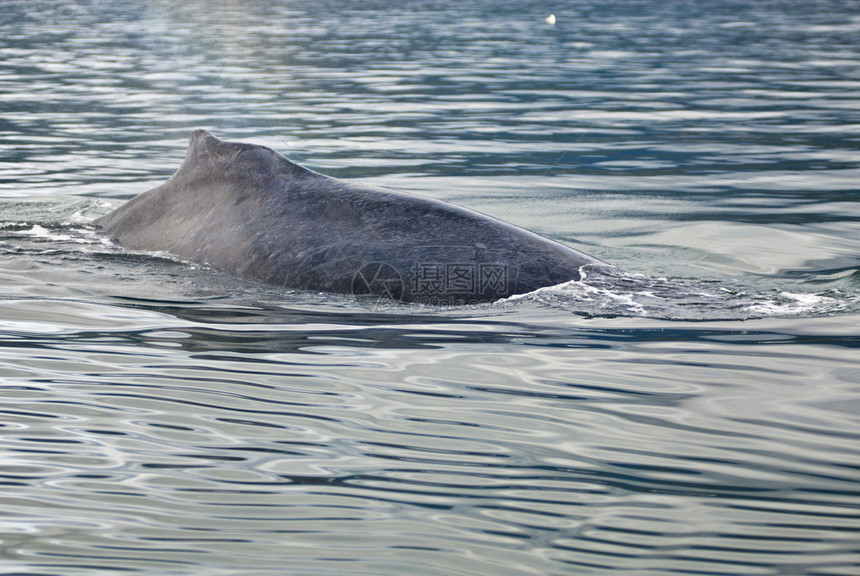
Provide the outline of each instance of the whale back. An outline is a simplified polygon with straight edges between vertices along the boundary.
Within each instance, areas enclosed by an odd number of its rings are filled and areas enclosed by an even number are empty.
[[[165,183],[140,195],[95,222],[120,244],[134,250],[161,251],[208,263],[238,275],[297,289],[351,293],[381,290],[397,300],[448,303],[487,301],[579,278],[582,266],[603,265],[602,261],[512,225],[468,209],[416,195],[346,182],[314,172],[263,146],[222,141],[203,129],[192,132],[185,161]]]

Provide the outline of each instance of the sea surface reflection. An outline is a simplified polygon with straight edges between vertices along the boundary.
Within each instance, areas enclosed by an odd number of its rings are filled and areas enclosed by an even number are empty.
[[[337,575],[788,574],[854,575],[858,568],[860,441],[858,131],[860,124],[860,10],[840,1],[636,2],[442,1],[148,1],[7,2],[0,11],[0,572],[11,574]],[[408,190],[480,210],[593,254],[623,270],[477,308],[381,307],[347,296],[289,291],[241,280],[199,262],[124,250],[91,226],[95,218],[173,174],[194,128],[274,148],[298,162],[339,178]]]

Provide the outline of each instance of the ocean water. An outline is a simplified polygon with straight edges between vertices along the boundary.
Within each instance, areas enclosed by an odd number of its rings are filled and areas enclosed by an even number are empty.
[[[412,1],[5,1],[0,4],[0,573],[35,575],[496,575],[643,574],[855,575],[860,571],[860,4],[844,1]],[[613,263],[620,271],[478,307],[379,306],[344,295],[296,292],[245,281],[198,262],[122,249],[91,225],[95,218],[166,179],[181,163],[190,132],[203,127],[223,138],[266,145],[315,170],[344,179],[411,191],[486,212]]]

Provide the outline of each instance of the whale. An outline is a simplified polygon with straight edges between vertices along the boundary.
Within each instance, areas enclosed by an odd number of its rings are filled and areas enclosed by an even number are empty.
[[[266,146],[222,140],[202,128],[191,133],[185,159],[175,173],[162,184],[135,197],[93,222],[118,244],[132,251],[162,252],[203,263],[241,277],[295,290],[335,293],[407,303],[462,305],[489,302],[582,278],[588,270],[609,267],[607,263],[565,245],[474,210],[416,194],[345,181],[305,168]]]

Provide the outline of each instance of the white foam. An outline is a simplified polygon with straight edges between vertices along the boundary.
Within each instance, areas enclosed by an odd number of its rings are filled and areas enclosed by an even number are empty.
[[[795,293],[783,291],[778,294],[777,298],[770,300],[753,304],[747,307],[748,312],[767,316],[780,315],[798,315],[806,313],[827,311],[831,312],[838,310],[842,307],[838,301],[832,298],[815,294],[803,293]]]
[[[78,228],[73,231],[74,235],[53,230],[37,224],[28,229],[14,232],[16,235],[25,236],[52,241],[71,242],[81,244],[104,243],[104,237],[95,233],[93,229]]]

